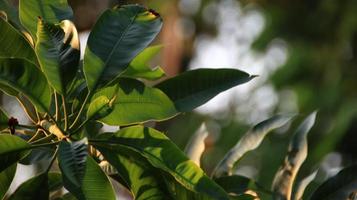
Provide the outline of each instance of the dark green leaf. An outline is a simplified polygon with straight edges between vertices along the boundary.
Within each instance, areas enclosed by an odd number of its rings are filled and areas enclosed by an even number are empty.
[[[220,199],[228,199],[228,197],[222,188],[213,181],[192,161],[187,158],[182,151],[163,134],[153,129],[141,126],[131,126],[133,127],[124,128],[113,134],[109,134],[99,135],[98,140],[93,140],[97,146],[105,144],[106,145],[113,145],[112,148],[116,148],[117,145],[125,146],[139,153],[143,156],[155,167],[162,169],[170,174],[180,183],[190,190],[196,192],[205,194],[213,198]]]
[[[19,186],[14,193],[10,196],[9,200],[31,200],[35,199],[44,200],[49,199],[48,177],[47,173],[43,173],[41,174],[36,176],[26,181]]]
[[[63,176],[69,182],[79,188],[81,184],[84,176],[86,164],[87,152],[87,148],[86,141],[84,138],[83,140],[74,142],[71,142],[61,141],[59,145],[58,156],[60,169],[61,169]]]
[[[49,147],[40,147],[32,150],[27,156],[20,160],[20,164],[29,165],[37,163],[41,161],[50,161],[51,157],[52,158],[54,151],[54,149]]]
[[[33,64],[27,61],[22,59],[4,58],[0,58],[0,89],[6,92],[11,95],[14,95],[18,93],[23,93],[36,107],[40,112],[46,112],[50,105],[51,101],[51,92],[49,86],[45,77],[39,69]]]
[[[0,28],[1,32],[0,37],[0,57],[13,57],[26,59],[31,62],[35,64],[37,63],[37,59],[35,53],[33,49],[29,43],[23,36],[22,34],[17,31],[14,27],[4,20],[5,19],[0,18]]]
[[[10,186],[15,175],[16,171],[17,164],[13,164],[13,165],[4,170],[5,171],[0,172],[0,199],[4,199],[3,198],[5,195]]]
[[[9,4],[9,0],[1,0],[0,3],[0,10],[5,11],[5,12],[7,15],[8,20],[13,24],[20,28],[21,26],[18,15],[17,9]],[[0,30],[2,30],[1,27]]]
[[[36,45],[36,53],[38,57],[41,68],[47,78],[48,82],[53,86],[58,93],[66,95],[69,84],[73,81],[78,69],[80,56],[79,44],[79,40],[77,31],[73,23],[69,20],[65,20],[60,23],[55,25],[40,19],[38,22],[37,37],[38,39]]]
[[[0,109],[0,130],[2,130],[8,127],[8,122],[9,118],[6,112],[1,108]]]
[[[307,135],[310,130],[315,122],[316,116],[316,112],[313,112],[303,121],[294,134],[294,135],[289,144],[288,153],[285,158],[282,165],[277,172],[273,180],[272,189],[275,194],[275,199],[291,199],[293,184],[299,169],[305,160],[308,152],[307,148]]]
[[[311,200],[334,200],[339,199],[343,200],[348,199],[348,197],[351,193],[356,191],[357,187],[357,165],[354,165],[347,167],[342,170],[336,175],[332,177],[326,181],[320,186],[317,189],[312,195],[310,199]]]
[[[89,36],[84,58],[84,72],[89,90],[94,91],[99,85],[104,85],[115,78],[126,69],[131,60],[153,40],[160,30],[162,25],[161,18],[145,8],[137,5],[125,5],[108,10],[101,15]]]
[[[62,177],[61,173],[55,172],[52,172],[48,173],[48,187],[49,191],[55,191],[61,189],[63,186]]]
[[[239,70],[233,69],[198,69],[185,72],[179,75],[159,83],[156,87],[162,90],[175,104],[177,110],[181,112],[191,111],[195,108],[205,103],[218,94],[237,85],[245,83],[255,77],[248,74]]]
[[[145,49],[134,58],[130,63],[128,68],[123,72],[122,76],[130,77],[135,78],[142,78],[150,80],[156,80],[164,76],[165,76],[165,72],[159,67],[154,68],[156,69],[152,69],[148,66],[148,62],[156,55],[157,55],[162,48],[162,45],[155,45],[157,46],[152,46]]]
[[[58,23],[63,20],[68,19],[72,19],[73,15],[73,11],[72,10],[67,3],[67,0],[55,0],[57,1],[49,0],[40,0],[42,1],[34,0],[20,0],[19,5],[19,12],[20,20],[22,24],[31,34],[35,39],[36,37],[37,27],[37,23],[35,23],[40,16],[44,20],[49,23]]]
[[[87,119],[97,120],[105,117],[113,110],[113,101],[115,101],[115,97],[111,100],[106,96],[100,96],[96,98],[90,103],[90,104],[87,111]]]
[[[214,181],[222,187],[227,193],[239,195],[243,194],[248,190],[253,190],[253,191],[257,190],[258,187],[255,181],[246,177],[237,175],[233,175],[229,176],[224,176],[214,179]]]
[[[30,152],[26,149],[30,148],[30,146],[27,142],[20,138],[20,137],[7,134],[0,134],[0,159],[1,163],[0,168],[0,172],[1,172],[15,163],[25,156]]]
[[[126,125],[149,121],[149,120],[160,121],[165,120],[177,114],[173,104],[169,98],[160,90],[155,88],[147,87],[139,81],[132,79],[123,78],[118,80],[117,84],[99,90],[93,97],[94,100],[99,97],[103,96],[111,100],[113,109],[109,115],[99,120],[100,121],[110,125]]]
[[[98,165],[92,158],[88,156],[86,160],[86,164],[85,171],[82,183],[80,187],[73,185],[65,179],[63,180],[66,189],[72,193],[78,200],[115,200],[115,194],[111,184],[108,178]]]
[[[128,185],[133,195],[136,200],[147,199],[145,200],[154,199],[156,200],[161,199],[167,199],[166,196],[168,195],[162,188],[161,177],[157,174],[157,170],[153,167],[137,153],[133,151],[129,150],[124,147],[120,147],[113,149],[105,147],[99,147],[98,149],[108,161],[114,165],[118,172],[120,177],[125,181],[126,185]]]
[[[241,159],[243,155],[252,150],[256,149],[261,143],[266,135],[271,131],[284,125],[292,119],[293,115],[277,115],[263,121],[256,125],[245,134],[238,142],[224,157],[219,163],[213,173],[214,177],[218,177],[224,174],[232,175],[232,170],[235,164]]]

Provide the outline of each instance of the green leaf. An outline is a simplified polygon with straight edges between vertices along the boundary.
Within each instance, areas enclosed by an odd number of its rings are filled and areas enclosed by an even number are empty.
[[[112,149],[119,145],[125,146],[139,153],[147,159],[153,166],[165,171],[172,175],[176,180],[190,190],[196,192],[205,194],[213,198],[220,199],[228,199],[228,197],[222,188],[213,181],[192,161],[187,158],[181,150],[162,133],[153,129],[141,126],[131,126],[133,127],[124,128],[113,134],[109,134],[99,135],[98,140],[91,141],[97,146],[105,144],[106,145],[113,145]]]
[[[49,191],[55,191],[61,189],[63,186],[62,176],[61,173],[55,172],[52,172],[48,173],[48,185]]]
[[[94,101],[97,97],[104,96],[111,100],[113,109],[111,113],[98,121],[111,125],[126,125],[144,122],[151,120],[158,121],[165,120],[177,114],[173,104],[169,98],[160,90],[155,88],[147,87],[139,81],[132,79],[123,78],[118,80],[118,81],[115,85],[109,86],[98,91],[93,97]]]
[[[88,156],[86,160],[86,164],[85,171],[82,183],[80,187],[73,185],[65,179],[63,180],[66,189],[72,193],[78,200],[115,200],[115,194],[111,184],[108,178],[98,165],[92,158]]]
[[[247,190],[250,190],[257,191],[259,187],[255,181],[246,177],[238,175],[232,175],[230,176],[222,176],[214,179],[214,181],[218,184],[228,193],[238,195],[244,194]]]
[[[58,157],[59,161],[59,165],[64,178],[68,180],[72,184],[78,187],[81,185],[84,175],[85,171],[87,155],[87,150],[86,139],[82,139],[84,140],[69,143],[71,142],[61,141],[59,144]]]
[[[209,133],[207,129],[206,123],[202,123],[202,124],[198,130],[196,132],[191,138],[188,144],[185,149],[185,152],[187,156],[199,166],[200,166],[200,160],[203,153],[205,149],[205,140],[209,135]]]
[[[9,200],[14,200],[33,199],[39,199],[44,200],[49,199],[49,194],[48,177],[47,173],[42,173],[26,181],[19,186],[14,193],[10,196]]]
[[[98,20],[89,36],[84,58],[84,72],[89,90],[94,91],[99,85],[104,85],[116,77],[127,68],[130,61],[152,41],[161,29],[162,23],[161,18],[154,13],[141,6],[135,5],[124,5],[105,11]]]
[[[30,33],[36,41],[37,24],[35,23],[40,16],[44,20],[49,23],[58,23],[63,20],[68,19],[73,19],[73,12],[67,3],[67,0],[59,0],[55,1],[51,0],[40,0],[42,1],[34,0],[20,0],[19,5],[19,12],[20,20],[22,24]]]
[[[45,75],[48,81],[55,89],[59,94],[67,95],[69,85],[73,80],[76,75],[78,69],[80,56],[79,44],[79,40],[77,31],[74,25],[71,21],[67,20],[62,21],[60,24],[54,24],[48,23],[40,18],[38,21],[37,37],[38,39],[36,45],[36,53],[38,57],[41,68]]]
[[[25,156],[30,152],[29,151],[30,146],[27,142],[20,138],[20,137],[7,134],[0,134],[0,159],[1,163],[0,168],[0,172],[1,172],[15,163]]]
[[[152,46],[145,49],[140,53],[130,62],[129,67],[125,70],[121,76],[136,78],[141,78],[151,80],[156,80],[166,75],[162,68],[158,67],[154,69],[152,69],[148,66],[148,62],[155,56],[159,53],[163,46],[161,45],[154,45],[156,46]]]
[[[18,93],[23,93],[36,107],[40,112],[46,112],[50,105],[51,101],[51,92],[45,77],[39,69],[33,64],[27,61],[22,59],[10,58],[0,58],[0,89],[6,92],[11,95],[15,95]]]
[[[175,103],[176,109],[181,112],[190,111],[199,106],[205,103],[217,95],[217,94],[240,84],[246,83],[255,77],[248,74],[242,71],[234,69],[198,69],[185,72],[179,75],[159,83],[156,87],[160,89],[169,96],[171,100]]]
[[[0,28],[1,32],[0,37],[0,57],[13,57],[26,59],[31,62],[35,64],[37,63],[37,59],[35,53],[33,49],[29,43],[23,36],[21,33],[20,33],[11,25],[2,18],[0,18]]]
[[[260,145],[266,135],[271,131],[284,125],[292,119],[294,115],[277,115],[263,121],[256,125],[247,132],[238,142],[224,157],[219,163],[213,173],[213,176],[218,177],[224,174],[232,175],[232,169],[236,164],[246,153],[255,149]]]
[[[272,185],[272,189],[275,194],[275,198],[280,199],[291,199],[293,184],[299,169],[305,160],[308,152],[307,147],[307,135],[310,130],[315,122],[316,116],[316,112],[313,112],[303,121],[294,134],[293,138],[291,140],[288,148],[288,152],[284,160],[282,165],[277,172],[274,178]]]
[[[157,170],[153,167],[137,153],[120,146],[117,148],[112,148],[108,147],[98,147],[98,150],[103,154],[104,158],[108,160],[117,170],[120,176],[125,182],[129,187],[133,195],[136,200],[147,199],[145,200],[154,199],[167,199],[166,196],[168,195],[162,188],[161,177],[157,174]]]
[[[0,130],[2,130],[8,127],[8,122],[9,118],[6,112],[1,108],[0,109]]]
[[[336,175],[330,178],[317,188],[317,189],[312,195],[310,199],[311,200],[319,200],[324,199],[322,200],[348,199],[348,198],[351,193],[356,191],[357,185],[357,165],[353,165],[348,167],[347,167],[342,170]]]
[[[18,165],[14,164],[13,165],[4,170],[5,171],[0,172],[0,199],[4,199],[3,198],[8,190],[11,184],[16,172],[16,168],[17,166]]]
[[[0,3],[0,10],[5,12],[7,15],[8,20],[13,24],[20,28],[21,26],[18,15],[17,9],[9,4],[9,0],[1,0]],[[1,27],[0,30],[3,30]]]
[[[38,148],[32,149],[32,150],[27,156],[20,160],[20,164],[29,165],[37,163],[41,161],[50,161],[54,153],[54,149],[49,147],[40,147]]]
[[[112,100],[112,101],[105,96],[100,96],[96,98],[95,98],[90,104],[87,111],[87,119],[91,119],[94,120],[106,117],[113,109],[113,105],[112,104],[115,99],[114,97]]]

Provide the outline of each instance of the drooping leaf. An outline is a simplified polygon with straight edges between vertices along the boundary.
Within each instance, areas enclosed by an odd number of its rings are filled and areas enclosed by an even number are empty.
[[[0,37],[0,57],[9,57],[7,58],[13,57],[26,59],[31,62],[35,64],[37,63],[37,59],[34,50],[30,45],[28,41],[11,25],[2,18],[0,18],[0,28],[1,32]]]
[[[149,162],[142,158],[136,152],[128,150],[124,147],[113,148],[109,148],[105,147],[100,147],[98,148],[103,155],[108,161],[114,165],[118,172],[120,177],[125,181],[126,185],[128,185],[133,195],[136,200],[147,199],[147,200],[152,199],[158,200],[161,199],[167,199],[167,194],[168,195],[162,187],[161,178],[157,173],[157,169],[151,166]]]
[[[122,76],[136,78],[142,78],[150,80],[156,80],[164,76],[165,76],[165,72],[159,67],[152,69],[148,66],[148,62],[155,56],[157,55],[162,48],[162,45],[154,45],[156,46],[151,46],[145,49],[136,56],[130,63],[127,69],[123,72]]]
[[[248,74],[242,71],[234,69],[198,69],[185,72],[172,78],[166,80],[158,84],[156,87],[162,90],[175,104],[177,111],[183,112],[190,111],[199,106],[205,103],[220,93],[237,85],[245,83],[249,81],[255,77]]]
[[[294,199],[297,200],[302,200],[303,198],[304,192],[308,185],[314,180],[317,173],[317,171],[314,172],[300,181],[298,185],[296,187],[294,194]]]
[[[108,178],[98,165],[93,159],[92,157],[88,156],[86,160],[86,165],[83,179],[80,187],[74,185],[66,179],[63,180],[65,188],[69,191],[79,200],[115,200],[115,194],[111,184]]]
[[[277,115],[263,121],[256,125],[245,134],[238,142],[224,157],[219,163],[213,173],[213,176],[218,177],[224,174],[232,175],[232,169],[237,162],[241,159],[244,154],[248,152],[257,148],[261,143],[266,135],[271,131],[284,125],[292,119],[293,115]]]
[[[87,154],[87,146],[86,141],[84,138],[83,140],[74,142],[71,142],[61,141],[59,145],[58,156],[59,161],[59,165],[63,175],[63,178],[68,180],[72,184],[78,187],[80,187],[81,184],[84,176],[86,164]]]
[[[7,134],[0,134],[0,162],[1,160],[0,168],[0,172],[1,172],[15,163],[28,154],[29,152],[30,145],[25,141],[19,137]]]
[[[40,1],[36,0],[20,0],[19,5],[19,14],[21,23],[30,33],[36,41],[37,24],[33,23],[40,17],[44,20],[49,23],[58,23],[63,20],[68,19],[73,19],[73,13],[72,9],[68,6],[67,0],[59,0],[55,1],[51,0],[44,0]]]
[[[276,174],[272,185],[272,189],[275,194],[275,199],[285,199],[289,200],[291,199],[293,184],[299,169],[303,163],[307,156],[307,135],[310,130],[315,122],[316,116],[316,112],[311,113],[302,123],[298,128],[295,133],[289,144],[288,153],[285,158],[282,165],[279,169]]]
[[[206,138],[209,134],[205,123],[204,122],[192,137],[189,142],[185,149],[185,152],[187,156],[199,166],[200,166],[200,162],[201,156],[205,149],[205,144],[204,142]]]
[[[6,112],[1,108],[0,109],[0,130],[2,130],[8,127],[8,122],[9,118]]]
[[[0,172],[0,199],[4,199],[3,198],[8,190],[12,182],[15,175],[16,171],[17,164],[13,164],[13,165],[4,170],[5,171]]]
[[[106,117],[113,109],[113,105],[112,104],[115,99],[114,97],[112,100],[112,101],[106,96],[100,96],[96,98],[90,103],[90,104],[87,111],[87,119],[91,119],[94,120]]]
[[[41,68],[47,78],[48,81],[55,89],[59,94],[67,95],[69,85],[73,80],[77,72],[79,64],[80,55],[79,44],[79,40],[77,31],[73,23],[69,20],[65,20],[58,24],[49,23],[39,18],[38,22],[36,50],[36,53],[38,57]]]
[[[310,199],[311,200],[318,200],[322,199],[327,200],[344,199],[348,199],[348,198],[351,193],[356,191],[357,187],[357,165],[353,165],[343,169],[336,175],[330,178],[317,188],[317,189],[312,195]]]
[[[98,20],[89,36],[84,58],[84,72],[89,90],[94,91],[99,85],[104,85],[115,78],[126,69],[131,60],[153,40],[160,30],[162,25],[162,19],[154,12],[152,12],[141,6],[135,5],[124,5],[105,11]]]
[[[0,89],[11,95],[15,95],[15,96],[19,93],[23,93],[36,107],[40,112],[46,112],[50,105],[51,101],[51,92],[49,86],[45,77],[39,69],[33,64],[23,59],[11,58],[0,58]]]
[[[44,200],[49,199],[48,177],[47,173],[42,173],[26,181],[19,186],[14,193],[10,196],[9,200],[13,200],[34,199],[39,199]]]
[[[228,197],[222,188],[213,181],[192,161],[187,158],[182,151],[163,134],[153,129],[141,126],[134,126],[122,129],[115,133],[111,133],[99,135],[98,139],[90,141],[97,146],[105,144],[110,145],[114,148],[118,145],[126,146],[128,148],[139,153],[147,159],[153,166],[169,173],[180,183],[190,190],[196,192],[205,194],[213,198],[220,199],[228,199]]]
[[[101,96],[106,97],[112,101],[112,110],[109,115],[99,120],[100,121],[110,125],[126,125],[143,122],[151,120],[158,121],[165,120],[177,114],[173,104],[169,98],[160,90],[155,88],[147,87],[139,81],[132,79],[123,78],[118,80],[118,81],[115,85],[109,86],[100,90],[94,95],[92,99],[95,99]]]

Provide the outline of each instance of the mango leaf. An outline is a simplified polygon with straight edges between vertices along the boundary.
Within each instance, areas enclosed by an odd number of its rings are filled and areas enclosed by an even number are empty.
[[[272,189],[275,194],[275,199],[291,199],[293,184],[299,169],[303,163],[307,156],[307,135],[310,130],[315,122],[316,116],[316,112],[311,113],[302,123],[298,128],[295,133],[289,144],[288,153],[285,158],[282,165],[277,172],[273,181]]]
[[[330,178],[318,187],[316,191],[311,196],[310,200],[318,200],[322,199],[327,200],[344,199],[348,199],[348,198],[351,193],[356,191],[357,187],[357,165],[353,165],[343,169],[336,175]]]
[[[63,20],[68,19],[73,19],[73,12],[67,3],[67,0],[59,0],[55,1],[51,0],[44,0],[40,1],[36,0],[19,0],[19,14],[21,23],[30,33],[36,42],[37,23],[33,23],[40,17],[49,23],[58,23]]]
[[[245,83],[249,81],[255,77],[248,74],[242,71],[234,69],[198,69],[185,72],[179,75],[159,83],[156,87],[162,90],[175,104],[177,110],[181,112],[185,112],[190,111],[199,106],[205,103],[220,93],[237,85]]]
[[[25,141],[19,137],[7,134],[0,134],[0,159],[1,163],[0,168],[0,172],[1,172],[15,163],[28,154],[29,152],[30,145]]]
[[[113,109],[113,105],[112,105],[115,98],[112,99],[112,101],[105,96],[99,96],[91,102],[88,108],[87,113],[87,119],[91,119],[94,120],[102,118],[107,116]]]
[[[99,85],[104,85],[116,77],[127,68],[130,61],[152,41],[161,29],[162,21],[160,17],[154,12],[152,12],[141,6],[135,5],[125,5],[105,11],[98,20],[89,36],[84,58],[84,71],[88,87],[90,91],[94,91]]]
[[[199,166],[200,166],[200,161],[203,151],[204,153],[205,147],[205,140],[208,136],[209,134],[205,123],[202,123],[202,124],[200,127],[192,137],[189,142],[185,149],[185,152],[187,156]]]
[[[69,191],[79,200],[96,200],[100,199],[111,200],[115,200],[115,194],[111,184],[108,178],[98,165],[93,159],[92,157],[88,156],[86,160],[86,165],[84,175],[81,186],[79,187],[66,180],[68,179],[63,179],[65,188]]]
[[[33,64],[23,59],[11,58],[0,58],[0,89],[11,95],[15,95],[19,93],[23,93],[36,107],[40,112],[46,112],[50,105],[51,101],[51,92],[46,79],[43,75],[41,71]]]
[[[30,45],[28,41],[24,38],[22,34],[20,33],[11,25],[2,18],[0,18],[0,28],[1,32],[0,37],[0,57],[13,57],[26,59],[31,62],[35,64],[37,63],[37,59],[35,53],[33,49]]]
[[[112,111],[105,117],[98,120],[102,122],[111,125],[126,125],[144,122],[151,120],[158,121],[165,120],[177,114],[173,104],[169,98],[160,90],[155,88],[147,87],[139,81],[132,79],[123,78],[118,80],[118,81],[115,85],[109,86],[98,91],[93,97],[94,100],[101,96],[107,97],[112,103]]]
[[[9,118],[6,112],[1,108],[0,109],[0,130],[2,130],[8,127],[8,122]]]
[[[145,49],[136,56],[130,63],[128,67],[123,73],[121,76],[136,78],[141,78],[149,80],[156,80],[166,75],[162,68],[158,67],[154,69],[152,69],[148,66],[148,62],[155,56],[159,53],[163,46],[161,45],[154,45],[156,46],[152,46]]]
[[[19,186],[14,193],[10,196],[9,200],[13,200],[34,199],[39,199],[44,200],[49,199],[48,177],[47,173],[42,173],[26,181]]]
[[[237,162],[241,159],[244,154],[257,148],[261,143],[266,135],[271,131],[284,125],[292,119],[294,115],[277,115],[263,121],[256,125],[247,132],[238,142],[224,157],[219,163],[213,173],[213,177],[219,177],[225,174],[232,175],[232,169]]]
[[[116,148],[118,145],[125,146],[130,149],[139,153],[143,156],[155,167],[167,172],[173,176],[177,181],[188,189],[192,191],[205,194],[213,198],[220,199],[228,199],[228,197],[224,190],[208,177],[201,169],[185,156],[183,152],[162,133],[153,129],[141,126],[134,126],[122,129],[115,133],[111,133],[99,135],[97,139],[89,141],[97,146],[105,144],[109,146],[112,145],[112,148]]]
[[[67,95],[69,85],[73,80],[76,75],[78,69],[80,56],[79,44],[79,40],[77,31],[73,23],[69,20],[65,20],[60,23],[55,25],[47,22],[39,18],[38,23],[37,36],[38,40],[37,41],[35,50],[38,57],[41,68],[45,75],[48,81],[55,90],[60,94]]]
[[[84,138],[83,140],[69,143],[71,142],[61,141],[59,144],[58,156],[59,164],[64,179],[67,179],[69,183],[70,182],[77,187],[80,187],[81,184],[84,176],[86,164],[87,152],[87,148],[86,141]]]
[[[5,171],[0,172],[0,199],[4,199],[3,198],[8,190],[10,186],[15,175],[16,171],[17,164],[13,164],[13,165],[4,170]]]
[[[167,199],[168,193],[162,188],[162,184],[160,181],[162,178],[158,175],[157,170],[153,167],[143,158],[137,153],[120,146],[114,149],[109,146],[109,148],[105,147],[98,147],[98,150],[103,154],[104,158],[108,160],[116,168],[118,172],[120,177],[124,180],[126,185],[129,186],[134,198],[137,200],[146,199]]]

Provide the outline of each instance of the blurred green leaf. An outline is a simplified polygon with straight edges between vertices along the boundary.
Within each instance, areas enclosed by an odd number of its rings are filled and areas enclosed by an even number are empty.
[[[17,164],[14,164],[12,165],[1,172],[0,173],[0,199],[4,199],[3,198],[8,190],[12,182],[16,172]]]
[[[2,130],[8,127],[8,122],[9,118],[6,112],[1,108],[0,109],[0,130]]]
[[[131,60],[153,40],[160,30],[162,25],[162,21],[161,18],[145,8],[137,5],[124,5],[105,11],[99,18],[89,36],[84,58],[84,71],[88,87],[90,91],[95,90],[99,84],[104,85],[111,81],[127,68]]]
[[[255,77],[248,74],[242,71],[234,69],[198,69],[185,72],[176,76],[172,78],[167,79],[155,86],[163,91],[175,104],[176,109],[181,112],[185,112],[190,111],[199,106],[205,103],[220,93],[237,85],[245,83],[249,81]]]
[[[19,137],[7,134],[0,134],[0,161],[1,159],[0,172],[1,172],[15,163],[28,154],[29,152],[30,145],[25,141]]]
[[[60,94],[67,95],[69,85],[76,75],[78,69],[80,56],[79,43],[79,39],[77,31],[74,24],[70,20],[65,20],[58,24],[53,24],[39,18],[38,23],[37,36],[38,38],[35,49],[41,68],[52,87]]]

